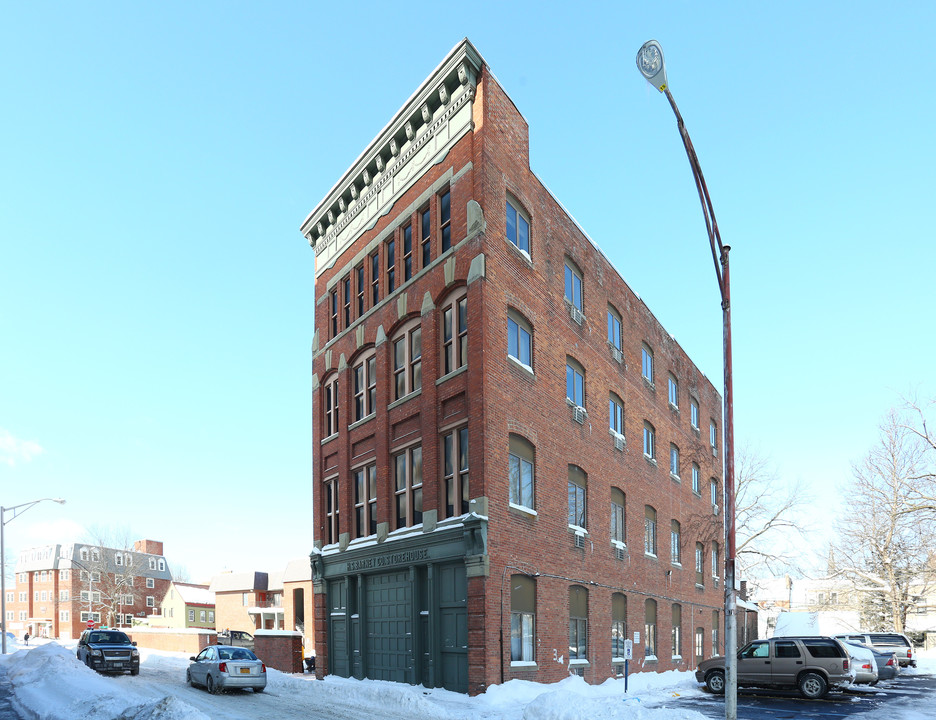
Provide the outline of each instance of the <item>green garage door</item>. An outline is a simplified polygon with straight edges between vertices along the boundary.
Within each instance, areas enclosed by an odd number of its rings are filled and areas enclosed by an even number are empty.
[[[413,683],[413,641],[411,584],[406,571],[366,577],[366,608],[365,612],[367,640],[367,677],[374,679]]]

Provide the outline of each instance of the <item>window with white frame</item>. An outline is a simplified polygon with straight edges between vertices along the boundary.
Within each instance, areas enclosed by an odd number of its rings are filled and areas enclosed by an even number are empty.
[[[412,526],[422,522],[422,488],[423,482],[422,449],[420,444],[393,455],[393,460],[395,491],[395,527],[399,528]]]
[[[506,202],[506,236],[509,241],[529,257],[531,255],[530,246],[530,223],[529,218],[521,208],[518,202],[508,195]]]
[[[526,575],[516,574],[511,576],[511,662],[535,663],[535,623],[536,589],[535,579]]]
[[[700,586],[704,584],[704,547],[701,542],[697,542],[695,548],[695,562],[696,584]]]
[[[467,297],[464,290],[451,297],[442,307],[442,374],[446,375],[466,365],[468,353]]]
[[[510,434],[509,439],[509,475],[510,495],[509,502],[514,505],[532,510],[535,506],[534,489],[534,446],[524,438],[518,435]]]
[[[92,582],[100,582],[101,580],[101,573],[97,571],[91,571],[90,576],[91,583]]]
[[[195,612],[193,609],[189,609],[188,612],[188,622],[194,622],[195,618]]]
[[[89,561],[90,555],[88,548],[81,548],[79,552],[81,561]]]
[[[511,308],[508,312],[508,356],[531,371],[533,370],[532,361],[532,327],[525,318]]]
[[[443,435],[443,455],[442,459],[444,496],[444,517],[454,517],[468,513],[469,503],[468,437],[468,427],[462,427]]]
[[[680,523],[675,519],[671,521],[671,564],[676,565],[681,565],[681,530]]]
[[[718,573],[720,568],[719,555],[719,543],[713,541],[711,549],[711,569],[712,577],[716,579],[719,577]]]
[[[700,420],[699,415],[699,406],[697,402],[694,398],[690,398],[690,423],[692,427],[697,430],[699,429],[699,424]]]
[[[330,545],[336,543],[339,537],[339,498],[338,494],[339,488],[339,481],[337,476],[323,480],[323,492],[325,503],[325,543]]]
[[[421,389],[421,326],[417,324],[406,329],[393,341],[393,366],[394,400],[397,400]]]
[[[676,445],[671,443],[670,448],[670,473],[673,478],[680,479],[680,458],[679,449]]]
[[[712,610],[712,654],[717,656],[719,645],[719,627],[720,623],[718,610]]]
[[[146,596],[146,606],[150,608],[156,607],[155,606],[155,600],[154,596]]]
[[[199,622],[204,623],[206,622],[206,611],[204,610],[200,610],[199,613]]]
[[[208,622],[213,623],[215,622],[215,615],[214,611],[209,610],[208,615]]]
[[[695,659],[697,664],[702,662],[704,655],[704,627],[697,627],[695,631]]]
[[[158,570],[163,573],[166,569],[166,564],[164,559],[160,558],[158,561]]]
[[[672,616],[671,626],[672,654],[672,658],[681,658],[682,649],[681,616],[681,604],[674,603],[671,610]]]
[[[626,624],[627,612],[627,597],[622,593],[612,593],[612,618],[611,635],[612,663],[617,663],[624,662],[625,656],[625,642],[627,639],[627,628]]]
[[[588,592],[583,586],[573,585],[569,589],[569,661],[586,660],[588,656]]]
[[[693,462],[692,467],[692,490],[696,495],[701,495],[701,471],[699,465]]]
[[[652,385],[654,382],[654,358],[652,350],[645,343],[642,347],[642,377]]]
[[[622,323],[620,315],[613,307],[609,306],[607,312],[607,337],[608,344],[619,351],[622,350]]]
[[[339,412],[339,402],[338,377],[337,374],[325,381],[323,388],[323,437],[330,437],[338,432]],[[153,559],[150,560],[152,565]]]
[[[353,473],[355,497],[355,537],[360,538],[376,534],[377,528],[377,476],[375,463],[355,469]]]
[[[91,548],[91,560],[94,562],[100,562],[100,550],[97,548]]]
[[[645,554],[653,556],[657,556],[657,514],[655,509],[649,505],[645,505]]]
[[[713,455],[717,455],[718,441],[718,432],[716,423],[712,420],[710,423],[710,445],[712,449]]]
[[[156,562],[155,558],[151,557],[149,558],[148,559],[148,565],[150,570],[155,570],[156,568]]]
[[[618,488],[611,488],[611,518],[610,522],[611,540],[622,545],[626,544],[626,497],[624,492]]]
[[[668,401],[671,407],[678,409],[679,403],[678,382],[671,374],[668,378]]]
[[[653,460],[656,458],[655,451],[655,427],[645,420],[643,428],[643,451],[646,458]]]
[[[568,525],[587,530],[587,511],[586,507],[587,485],[587,476],[582,469],[574,465],[568,465]]]
[[[359,421],[375,413],[376,409],[376,356],[375,351],[371,350],[354,365],[352,378],[354,402],[354,422]]]
[[[577,361],[570,357],[567,357],[566,374],[567,400],[573,405],[581,407],[585,407],[585,370]]]
[[[710,481],[710,497],[712,508],[717,510],[719,503],[718,481],[713,477]]]
[[[60,613],[60,621],[63,622],[69,622],[70,618],[70,612],[67,610],[61,610]]]
[[[624,424],[623,401],[619,396],[614,393],[610,393],[609,398],[609,429],[617,435],[624,437]]]
[[[115,562],[116,566],[122,566],[123,564],[123,556],[120,552],[116,552],[118,553],[115,553]]]
[[[567,303],[580,311],[583,311],[582,288],[582,274],[571,260],[567,259],[565,263],[565,275],[564,296]]]

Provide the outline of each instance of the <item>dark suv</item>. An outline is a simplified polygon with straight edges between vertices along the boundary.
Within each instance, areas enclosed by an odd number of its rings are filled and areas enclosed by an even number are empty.
[[[739,687],[769,687],[798,689],[803,696],[810,699],[824,697],[831,687],[842,687],[851,683],[854,677],[853,671],[850,667],[849,654],[840,642],[834,638],[815,636],[794,636],[752,641],[741,649],[737,657],[737,679]],[[723,694],[725,687],[725,657],[715,657],[699,663],[695,678],[700,682],[705,682],[710,691]]]
[[[130,638],[123,632],[115,630],[100,629],[84,631],[79,640],[77,648],[77,659],[91,668],[101,673],[121,673],[128,672],[134,676],[139,674],[140,655],[135,642],[131,642]]]

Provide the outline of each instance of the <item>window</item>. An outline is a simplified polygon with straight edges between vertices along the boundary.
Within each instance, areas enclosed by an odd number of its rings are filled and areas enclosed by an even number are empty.
[[[86,548],[81,548],[80,551],[80,557],[82,561],[88,561],[89,559],[89,550]]]
[[[412,230],[412,225],[407,225],[402,232],[403,260],[404,282],[410,280],[413,274],[413,253]]]
[[[717,655],[719,651],[719,610],[712,610],[712,654]]]
[[[648,346],[644,345],[642,348],[642,377],[652,385],[654,382],[653,353]]]
[[[155,558],[149,558],[148,561],[149,569],[151,570],[155,570],[156,568],[156,563]]]
[[[101,580],[101,573],[97,571],[91,571],[90,576],[91,582],[100,582]]]
[[[700,468],[696,463],[692,463],[692,490],[696,495],[701,495],[701,491]]]
[[[42,590],[40,595],[41,599],[42,602],[46,602],[48,599],[48,591],[44,590]]]
[[[119,553],[115,553],[115,562],[116,566],[122,566],[123,564],[123,556],[122,554],[118,552]]]
[[[213,611],[208,610],[208,622],[210,623],[214,623],[215,621],[215,616],[214,611]]]
[[[324,480],[323,487],[325,506],[325,540],[326,544],[333,544],[338,541],[339,533],[339,508],[338,485],[338,477]]]
[[[165,561],[162,557],[158,561],[158,568],[160,572],[164,572],[166,568]]]
[[[337,289],[330,291],[329,308],[330,312],[331,336],[334,338],[338,333],[338,309],[339,301]]]
[[[588,593],[584,587],[574,585],[569,588],[569,660],[587,660],[587,641]]]
[[[699,429],[699,408],[698,404],[694,399],[690,398],[690,422],[692,427],[697,430]]]
[[[376,534],[377,529],[376,508],[377,500],[376,481],[376,465],[369,465],[354,471],[356,537],[360,538]]]
[[[443,376],[467,364],[467,298],[465,294],[460,294],[451,299],[442,309],[442,334]]]
[[[370,256],[371,270],[371,306],[373,307],[377,305],[379,301],[379,250]]]
[[[646,505],[645,508],[645,553],[652,556],[657,556],[657,515],[656,511],[652,506]]]
[[[797,658],[801,657],[798,647],[794,641],[785,641],[781,640],[774,643],[774,647],[775,657],[780,658]]]
[[[607,313],[608,344],[619,351],[622,349],[621,340],[621,333],[622,325],[620,315],[614,309],[609,306]]]
[[[697,542],[695,548],[695,563],[696,585],[702,586],[704,583],[704,547],[701,542]]]
[[[535,662],[534,644],[535,630],[535,598],[536,588],[534,579],[525,575],[511,575],[511,662]]]
[[[717,579],[720,566],[719,557],[719,546],[718,542],[713,542],[711,550],[711,572],[713,578]]]
[[[206,622],[206,611],[204,610],[200,610],[199,613],[199,622],[203,623]]]
[[[674,565],[681,565],[681,530],[680,523],[675,520],[671,520],[671,563]]]
[[[671,406],[678,409],[679,405],[678,398],[678,383],[673,376],[669,376],[668,381],[668,401]]]
[[[359,421],[373,414],[376,410],[376,353],[371,353],[353,367],[354,421]]]
[[[414,446],[394,456],[394,470],[396,509],[396,528],[411,526],[422,522],[422,451],[421,446]]]
[[[710,481],[710,488],[711,504],[715,512],[717,512],[718,506],[719,497],[718,484],[716,479],[712,478]]]
[[[326,382],[323,387],[323,406],[324,416],[323,420],[324,432],[323,436],[327,438],[338,432],[339,411],[338,394],[338,376],[336,375]]]
[[[672,644],[672,658],[681,658],[682,651],[681,634],[681,605],[674,603],[671,608],[672,616],[671,630]]]
[[[60,621],[65,622],[70,622],[70,613],[66,610],[61,610],[60,613]],[[8,619],[12,619],[12,613],[10,613],[11,617]]]
[[[568,465],[568,524],[583,529],[587,529],[586,497],[587,483],[587,477],[582,469],[574,465]]]
[[[156,607],[155,606],[155,600],[154,596],[146,596],[146,606],[150,608]]]
[[[567,370],[566,374],[567,386],[567,400],[576,406],[585,407],[584,384],[584,378],[585,372],[583,367],[572,358],[567,358]]]
[[[439,198],[441,249],[443,253],[450,249],[451,245],[451,216],[450,193],[447,189]]]
[[[69,591],[67,590],[60,590],[59,595],[59,600],[62,602],[67,602],[69,599]]]
[[[623,662],[625,654],[625,641],[627,637],[626,616],[627,618],[627,599],[625,595],[621,593],[612,593],[612,612],[611,645],[612,663]]]
[[[155,583],[153,578],[147,577],[145,583],[145,587],[149,589],[153,589],[155,587]]]
[[[445,517],[452,517],[468,513],[469,500],[468,441],[468,430],[466,426],[446,434],[443,438],[443,475],[445,498]]]
[[[567,260],[565,264],[565,288],[564,295],[566,302],[578,310],[583,311],[582,292],[582,276],[579,270],[576,268]]]
[[[695,631],[695,659],[697,664],[703,661],[704,655],[704,627],[697,627]]]
[[[679,480],[680,475],[679,466],[679,448],[674,444],[670,444],[670,475]]]
[[[351,280],[350,276],[346,276],[342,281],[342,304],[344,328],[350,327],[351,322]]]
[[[365,276],[364,265],[362,264],[355,269],[356,292],[357,308],[357,317],[359,318],[364,315],[365,309]]]
[[[245,592],[243,593],[242,594],[242,606],[247,607],[250,605],[250,600],[249,593]]]
[[[195,612],[193,609],[189,609],[191,610],[188,610],[188,621],[190,622],[194,622],[195,616]]]
[[[515,206],[509,197],[506,202],[506,231],[507,239],[528,256],[530,256],[529,227],[530,225],[529,220],[519,208],[519,203]]]
[[[534,509],[534,447],[522,437],[515,435],[509,435],[509,465],[510,503],[522,507],[530,509]]]
[[[713,456],[717,456],[718,439],[717,426],[713,420],[710,424],[710,443],[712,450]]]
[[[647,658],[656,659],[657,653],[657,604],[655,600],[651,599],[645,600],[645,651]]]
[[[421,268],[427,267],[431,261],[431,212],[428,206],[420,214],[422,262]]]
[[[395,291],[395,240],[391,239],[386,244],[386,278],[387,296]]]
[[[421,328],[418,324],[406,331],[393,342],[394,400],[399,399],[411,393],[421,389]]]
[[[617,394],[611,393],[609,397],[609,429],[616,434],[620,436],[624,436],[624,425],[623,402]]]
[[[648,459],[655,460],[655,428],[648,422],[644,422],[643,441],[643,450],[644,454]]]
[[[532,371],[532,327],[524,318],[514,311],[508,310],[508,356],[512,358]]]
[[[626,544],[626,500],[624,492],[617,488],[611,488],[611,519],[610,523],[611,533],[611,540],[622,545]]]

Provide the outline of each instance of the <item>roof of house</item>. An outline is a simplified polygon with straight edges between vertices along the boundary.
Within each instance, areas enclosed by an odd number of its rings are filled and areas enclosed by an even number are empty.
[[[289,561],[283,574],[283,582],[297,582],[310,581],[312,577],[311,565],[309,557],[303,557]]]
[[[208,585],[200,585],[175,582],[174,586],[185,604],[214,605],[215,601],[214,592],[211,591]]]

